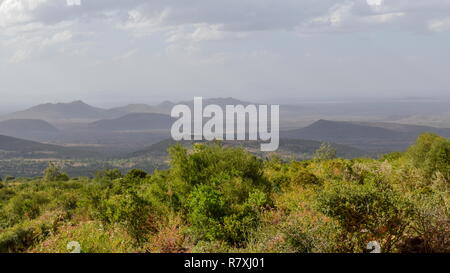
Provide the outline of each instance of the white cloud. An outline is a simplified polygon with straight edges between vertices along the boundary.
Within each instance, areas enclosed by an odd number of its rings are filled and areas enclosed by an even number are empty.
[[[450,30],[450,17],[442,19],[436,19],[431,21],[428,26],[430,30],[431,31],[436,32],[440,32]]]
[[[370,6],[380,6],[382,5],[384,1],[382,0],[367,0],[367,4]]]
[[[41,46],[44,47],[51,46],[57,44],[69,41],[73,38],[73,33],[67,30],[63,30],[65,31],[58,32],[54,34],[50,37],[43,40],[42,39]]]
[[[376,15],[369,16],[366,18],[368,22],[381,23],[386,23],[405,16],[406,14],[403,12],[394,12],[392,13],[388,13]]]
[[[136,55],[137,51],[138,51],[137,49],[133,49],[128,51],[123,54],[113,57],[113,61],[116,62],[121,62],[129,59]]]
[[[80,6],[81,4],[81,0],[67,0],[67,5],[70,6]]]
[[[327,25],[336,26],[340,25],[342,23],[352,15],[351,12],[354,5],[354,3],[352,2],[344,2],[346,3],[337,4],[331,8],[329,13],[327,15],[318,17],[313,19],[312,22],[313,24],[317,23],[321,25],[323,24]]]
[[[47,2],[47,0],[3,0],[0,4],[0,28],[10,26],[16,24],[25,23],[33,20],[33,13],[38,7]]]

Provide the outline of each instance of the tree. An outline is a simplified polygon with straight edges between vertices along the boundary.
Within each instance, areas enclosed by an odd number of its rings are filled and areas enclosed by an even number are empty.
[[[450,179],[450,140],[431,133],[424,133],[418,137],[417,142],[407,150],[406,155],[415,167],[423,169],[429,177],[436,172],[440,172],[448,179]]]
[[[337,221],[342,229],[341,238],[342,243],[341,247],[341,251],[348,252],[359,252],[363,250],[368,242],[374,240],[380,243],[384,252],[390,252],[401,240],[405,235],[405,231],[411,223],[411,218],[413,215],[413,205],[410,203],[389,185],[382,182],[368,182],[361,185],[356,183],[339,181],[341,182],[327,183],[319,195],[317,201],[317,207],[321,212]]]
[[[112,169],[111,170],[107,170],[97,171],[95,175],[95,180],[100,181],[104,180],[111,181],[116,180],[114,179],[122,178],[123,176],[119,169]]]
[[[326,160],[335,159],[336,157],[336,149],[329,143],[322,143],[320,147],[316,150],[313,156],[313,159],[318,160]]]
[[[47,182],[63,181],[67,181],[70,179],[68,175],[62,172],[60,168],[55,164],[51,162],[50,162],[48,166],[44,171],[44,175],[43,180]]]

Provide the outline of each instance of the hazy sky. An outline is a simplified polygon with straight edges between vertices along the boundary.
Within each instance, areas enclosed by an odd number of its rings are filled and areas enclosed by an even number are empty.
[[[2,107],[13,105],[75,100],[80,99],[100,105],[106,105],[133,102],[156,102],[167,99],[173,100],[188,99],[194,96],[225,97],[231,96],[243,99],[278,99],[310,97],[363,97],[442,96],[450,94],[450,0],[188,0],[0,0],[0,90]]]

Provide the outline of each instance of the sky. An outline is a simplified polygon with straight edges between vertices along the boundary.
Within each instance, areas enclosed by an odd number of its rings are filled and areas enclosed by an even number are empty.
[[[360,98],[441,97],[450,95],[450,0],[176,0],[0,0],[0,108],[49,102],[65,102],[79,99],[102,106],[109,106],[130,103],[155,103],[165,100],[176,101],[190,99],[195,96],[214,97],[234,97],[247,100],[292,101],[308,98]]]

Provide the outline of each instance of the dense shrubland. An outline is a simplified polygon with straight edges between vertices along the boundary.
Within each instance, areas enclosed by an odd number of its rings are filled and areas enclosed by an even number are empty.
[[[84,252],[364,252],[369,241],[377,241],[385,252],[450,252],[449,192],[450,170],[450,140],[431,134],[424,134],[405,152],[386,155],[379,160],[369,159],[346,160],[335,158],[335,152],[323,144],[313,160],[297,162],[284,162],[275,156],[263,160],[239,148],[222,148],[220,143],[196,144],[189,150],[180,146],[170,147],[170,168],[148,174],[140,170],[133,170],[124,175],[118,170],[99,171],[93,179],[84,178],[70,179],[54,165],[49,166],[42,179],[27,181],[15,179],[0,183],[0,252],[67,252],[67,242],[79,241]]]

